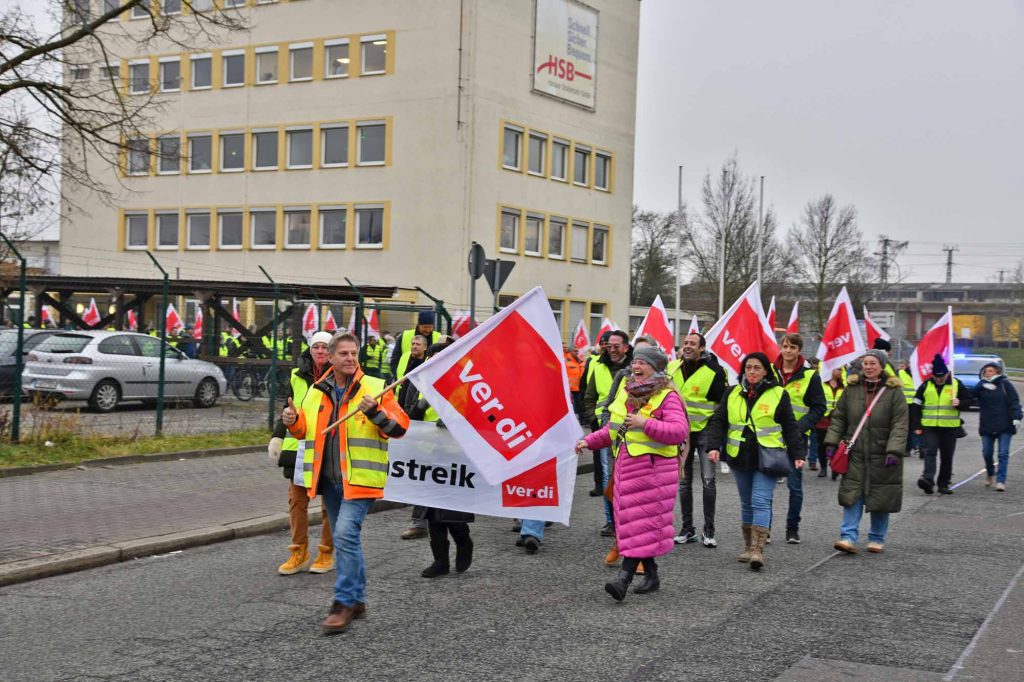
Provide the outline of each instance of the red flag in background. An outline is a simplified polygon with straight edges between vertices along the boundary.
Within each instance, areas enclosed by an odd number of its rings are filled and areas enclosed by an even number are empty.
[[[743,358],[750,353],[759,351],[765,353],[771,361],[778,356],[778,346],[773,332],[768,326],[760,296],[758,281],[754,282],[716,323],[706,336],[708,350],[716,355],[734,382],[741,369],[740,364]]]

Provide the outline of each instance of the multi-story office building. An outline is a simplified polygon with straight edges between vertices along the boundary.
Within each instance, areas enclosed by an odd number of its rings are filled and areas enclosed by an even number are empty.
[[[259,264],[283,281],[370,283],[422,288],[456,306],[470,300],[466,258],[472,241],[481,243],[489,255],[517,263],[502,292],[512,296],[542,284],[567,336],[581,317],[596,331],[605,316],[624,320],[627,313],[639,2],[629,0],[473,0],[216,0],[215,7],[237,13],[247,29],[215,32],[206,42],[185,47],[160,38],[134,45],[118,64],[97,64],[92,77],[102,77],[115,67],[128,97],[153,97],[152,127],[125,141],[120,168],[102,168],[105,183],[120,193],[115,206],[93,205],[85,212],[67,208],[89,202],[86,196],[67,196],[60,240],[65,274],[114,274],[145,261],[141,251],[151,250],[183,279],[260,279]],[[127,15],[114,29],[144,34],[150,20]],[[181,11],[180,0],[152,0],[167,13]],[[492,298],[481,280],[479,298],[485,308]],[[114,0],[93,0],[95,12]]]

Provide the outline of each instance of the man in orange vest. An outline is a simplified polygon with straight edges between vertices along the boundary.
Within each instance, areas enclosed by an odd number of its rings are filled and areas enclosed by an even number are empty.
[[[579,417],[581,407],[580,402],[580,385],[583,372],[583,365],[575,348],[570,348],[563,343],[563,352],[566,368],[574,413]]]

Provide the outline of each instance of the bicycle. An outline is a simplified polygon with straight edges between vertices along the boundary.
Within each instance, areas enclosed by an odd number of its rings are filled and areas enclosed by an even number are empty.
[[[269,393],[269,389],[271,377],[271,370],[269,366],[265,371],[257,367],[240,367],[235,372],[230,382],[229,388],[238,400],[247,402]],[[288,368],[278,368],[277,380],[275,396],[275,402],[284,402],[285,387],[288,381]]]

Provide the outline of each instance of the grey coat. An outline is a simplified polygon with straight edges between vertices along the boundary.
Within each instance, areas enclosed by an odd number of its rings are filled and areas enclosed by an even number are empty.
[[[902,383],[898,378],[888,377],[885,384],[887,389],[879,400],[859,436],[850,455],[848,472],[843,476],[838,493],[839,504],[845,507],[850,506],[863,494],[866,511],[897,512],[901,510],[903,486],[903,464],[909,424],[909,413],[902,391]],[[837,446],[841,440],[851,439],[867,408],[866,392],[860,376],[850,375],[848,385],[840,397],[831,416],[831,421],[825,440],[826,446]],[[899,457],[899,465],[884,467],[885,457],[890,454]]]

